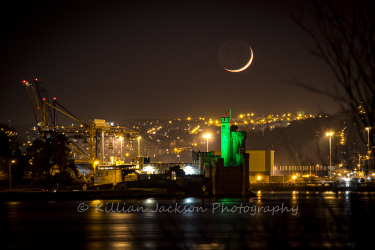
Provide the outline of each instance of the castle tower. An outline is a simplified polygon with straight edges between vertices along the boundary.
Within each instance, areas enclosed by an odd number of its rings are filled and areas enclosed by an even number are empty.
[[[221,158],[225,159],[224,160],[224,167],[228,167],[231,160],[231,141],[230,122],[230,118],[228,117],[222,117],[221,120]]]

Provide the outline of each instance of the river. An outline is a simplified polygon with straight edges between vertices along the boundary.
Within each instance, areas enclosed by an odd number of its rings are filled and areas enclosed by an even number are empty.
[[[270,248],[274,249],[299,248],[309,249],[334,248],[359,248],[372,246],[375,217],[372,213],[375,207],[375,193],[344,192],[337,194],[330,192],[319,193],[295,192],[281,192],[277,193],[259,193],[257,198],[246,199],[236,198],[202,200],[197,198],[171,199],[152,199],[96,200],[33,202],[0,202],[2,221],[3,243],[9,248],[61,248],[106,249],[110,248],[145,249],[173,248],[178,249],[241,249],[252,248],[259,249]]]

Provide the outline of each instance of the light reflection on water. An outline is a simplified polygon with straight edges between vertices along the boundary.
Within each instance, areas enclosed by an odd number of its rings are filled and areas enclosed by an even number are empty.
[[[49,247],[55,246],[57,240],[61,247],[68,246],[74,240],[76,247],[93,248],[112,248],[116,247],[133,248],[153,248],[166,247],[170,248],[217,247],[243,248],[249,246],[256,248],[275,248],[275,246],[288,246],[314,248],[323,248],[353,246],[363,247],[370,238],[374,217],[371,213],[374,208],[375,194],[371,193],[339,192],[336,198],[336,192],[260,192],[256,198],[220,198],[203,200],[199,198],[171,199],[142,199],[40,202],[8,202],[0,203],[0,212],[5,216],[2,225],[8,247],[38,247],[42,240]],[[276,211],[275,207],[298,208],[298,213]],[[187,212],[175,211],[175,207],[193,209]],[[77,211],[80,204],[87,206],[81,206],[82,212]],[[165,207],[160,212],[155,209]],[[261,210],[253,213],[254,208]],[[205,212],[196,209],[206,209]]]

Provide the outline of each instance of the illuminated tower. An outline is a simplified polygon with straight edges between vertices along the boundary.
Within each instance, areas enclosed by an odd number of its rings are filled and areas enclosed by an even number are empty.
[[[224,160],[224,167],[228,167],[231,160],[231,141],[230,122],[230,118],[228,117],[222,117],[221,120],[221,156]]]

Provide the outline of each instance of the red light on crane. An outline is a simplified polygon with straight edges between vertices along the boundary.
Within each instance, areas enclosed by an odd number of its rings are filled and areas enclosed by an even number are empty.
[[[42,101],[46,101],[46,98],[42,98]]]
[[[35,78],[34,81],[37,82],[38,80],[38,78]]]
[[[25,80],[22,81],[23,84],[27,84],[28,82]]]
[[[53,97],[53,100],[56,100],[56,97]]]

